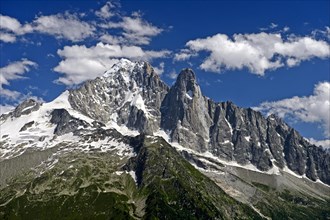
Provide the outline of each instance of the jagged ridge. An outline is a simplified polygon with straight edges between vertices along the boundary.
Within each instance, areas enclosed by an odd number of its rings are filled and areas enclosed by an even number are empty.
[[[275,115],[264,118],[262,114],[251,109],[240,108],[230,102],[217,103],[203,95],[192,70],[187,68],[180,73],[175,84],[170,88],[163,82],[148,63],[122,60],[101,77],[87,82],[77,89],[65,92],[52,102],[42,104],[32,100],[25,101],[13,111],[0,117],[2,135],[0,145],[0,166],[5,168],[0,171],[0,191],[4,202],[20,201],[22,190],[9,191],[17,186],[16,182],[6,187],[11,178],[25,172],[30,172],[32,168],[40,171],[39,166],[44,167],[41,172],[63,172],[55,168],[61,162],[60,158],[68,154],[78,158],[86,156],[95,161],[95,170],[98,166],[107,167],[102,163],[105,154],[119,162],[110,172],[101,172],[109,176],[125,173],[125,181],[131,181],[129,174],[136,179],[138,186],[144,188],[147,194],[154,190],[159,190],[145,202],[149,216],[164,216],[168,212],[178,217],[187,214],[175,212],[176,209],[202,210],[203,216],[222,216],[243,215],[247,209],[230,199],[209,180],[190,166],[163,140],[153,136],[163,135],[189,162],[224,188],[229,185],[216,182],[222,179],[230,179],[230,186],[239,191],[249,189],[247,199],[242,202],[258,208],[267,216],[277,215],[287,202],[294,211],[286,210],[283,215],[301,219],[304,214],[327,217],[328,210],[323,208],[327,206],[330,195],[329,186],[318,183],[313,184],[304,179],[296,186],[294,178],[289,180],[291,174],[302,176],[329,184],[329,154],[321,148],[312,145]],[[145,197],[130,197],[128,194],[137,192],[130,186],[127,193],[128,198],[111,195],[110,200],[126,204],[118,207],[119,215],[137,218],[144,215],[140,206],[131,205],[132,199],[141,202]],[[238,214],[218,207],[226,207],[222,199],[239,208]],[[90,193],[92,199],[100,190],[94,187],[82,189],[81,194]],[[268,187],[273,186],[275,191],[264,195],[257,188],[266,188],[259,183],[266,183]],[[267,183],[267,175],[272,175],[276,181],[278,175],[280,187]],[[304,202],[302,209],[292,204],[291,197]],[[172,182],[173,178],[183,178],[188,181],[194,178],[189,184]],[[99,182],[90,172],[83,176],[93,183]],[[196,184],[197,191],[204,192],[196,197],[190,185]],[[162,190],[168,186],[167,181],[181,189]],[[283,193],[283,187],[294,191],[294,194]],[[226,191],[237,200],[242,201],[232,191]],[[184,201],[190,200],[187,204],[182,202],[181,197],[174,197],[181,192]],[[135,138],[123,137],[122,133],[131,136],[142,135]],[[59,174],[53,186],[64,177]],[[7,198],[6,190],[16,195]],[[166,209],[156,208],[165,204],[161,201],[166,201]],[[83,214],[84,206],[75,206]],[[79,198],[69,197],[74,201],[83,198],[79,193]],[[106,187],[115,191],[117,186]],[[200,199],[210,205],[203,206]],[[200,189],[200,180],[205,183]],[[59,204],[63,204],[65,200],[58,200]],[[72,173],[74,179],[79,173]],[[215,199],[217,194],[224,197]],[[272,211],[272,203],[277,208]],[[254,184],[260,178],[265,179]],[[254,175],[250,169],[257,171]],[[170,191],[172,199],[168,200]],[[163,200],[157,200],[159,195]],[[310,200],[312,205],[306,205]],[[122,164],[126,170],[122,170]]]
[[[145,134],[152,134],[160,130],[166,131],[169,135],[171,141],[201,153],[208,152],[222,160],[234,161],[243,166],[252,166],[261,171],[271,171],[278,174],[278,169],[283,169],[308,178],[314,181],[319,180],[330,185],[330,154],[324,150],[309,143],[297,132],[274,115],[264,118],[262,114],[251,109],[240,108],[230,102],[217,103],[203,95],[197,83],[195,75],[191,69],[185,69],[179,75],[175,84],[170,88],[164,83],[147,62],[133,62],[123,59],[115,65],[101,77],[87,82],[79,88],[65,93],[51,104],[42,105],[30,99],[17,107],[13,112],[1,116],[2,126],[6,127],[3,123],[11,124],[10,118],[20,118],[33,113],[54,115],[55,108],[60,109],[57,105],[62,105],[64,109],[71,109],[69,114],[79,115],[75,122],[65,123],[73,118],[68,116],[61,123],[66,126],[58,126],[53,132],[58,135],[72,132],[80,126],[86,128],[90,125],[94,128],[97,123],[114,127],[123,126]],[[19,127],[22,132],[39,126],[37,119]],[[5,140],[10,140],[10,135],[3,134],[5,152],[10,148]],[[44,136],[39,138],[47,142],[51,137]],[[49,122],[57,125],[56,121]]]
[[[229,161],[236,161],[243,166],[251,164],[261,171],[267,171],[271,169],[286,169],[315,181],[319,180],[330,185],[330,155],[326,151],[311,144],[307,141],[296,131],[274,115],[264,118],[262,114],[251,109],[240,108],[230,102],[217,103],[203,95],[197,83],[195,75],[191,69],[185,69],[179,75],[176,82],[170,89],[160,79],[149,64],[144,62],[126,64],[130,61],[123,61],[106,73],[104,77],[88,82],[79,89],[71,91],[69,100],[73,108],[96,120],[106,123],[112,120],[116,123],[123,124],[132,129],[136,129],[141,133],[151,134],[161,129],[165,130],[170,136],[172,142],[177,142],[183,146],[201,152],[210,152],[221,159]],[[138,98],[140,105],[136,105]]]

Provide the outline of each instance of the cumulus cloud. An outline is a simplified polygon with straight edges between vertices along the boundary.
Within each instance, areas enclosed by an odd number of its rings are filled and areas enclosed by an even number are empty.
[[[16,41],[18,37],[29,33],[35,33],[51,35],[59,39],[65,39],[74,42],[78,42],[90,37],[101,40],[103,43],[127,45],[146,45],[150,44],[152,38],[160,34],[164,30],[156,26],[143,19],[141,14],[139,12],[135,12],[128,16],[118,11],[119,3],[112,1],[102,6],[99,10],[94,12],[95,16],[85,16],[85,14],[71,13],[68,12],[55,14],[38,16],[30,22],[26,22],[24,25],[15,18],[0,14],[1,23],[0,28],[0,40],[7,43],[12,43]]]
[[[328,138],[330,137],[330,82],[321,82],[316,85],[315,86],[313,94],[309,96],[301,97],[297,97],[297,96],[290,98],[272,102],[264,102],[254,109],[270,114],[274,113],[278,115],[283,118],[288,117],[295,119],[299,121],[308,122],[312,122],[320,123],[324,131],[324,136]]]
[[[121,17],[119,22],[108,22],[104,24],[101,24],[100,27],[108,29],[112,29],[117,28],[124,30],[121,36],[116,38],[116,40],[120,40],[121,43],[140,45],[146,45],[150,43],[152,37],[159,35],[159,34],[164,30],[160,28],[155,26],[144,20],[143,20],[139,14],[135,14],[135,16],[131,17],[127,16]],[[109,39],[113,41],[113,36],[109,38],[109,35],[105,35],[100,39],[106,40],[107,43],[109,43]]]
[[[0,31],[0,41],[2,41],[6,43],[12,43],[16,41],[16,36],[12,34],[9,33],[5,33]]]
[[[150,43],[152,37],[156,36],[164,30],[159,28],[144,20],[139,12],[131,13],[131,16],[123,16],[121,12],[117,11],[119,3],[111,1],[102,6],[99,11],[96,11],[88,17],[81,14],[67,12],[49,15],[40,15],[30,22],[22,23],[16,19],[5,15],[1,15],[0,40],[7,43],[14,43],[19,37],[29,33],[34,33],[51,35],[58,39],[65,39],[74,42],[82,41],[90,37],[102,41],[94,46],[88,47],[84,45],[77,45],[67,46],[57,51],[62,60],[53,70],[63,74],[56,82],[68,85],[73,85],[78,84],[86,80],[95,78],[108,69],[121,58],[126,58],[134,60],[151,60],[155,58],[161,58],[169,55],[170,51],[166,50],[154,51],[144,49],[138,45],[146,45]],[[18,92],[6,90],[2,90],[2,94],[8,96],[14,97],[20,96]],[[161,63],[157,70],[160,75],[164,70],[164,64]]]
[[[103,74],[107,70],[115,63],[118,62],[118,58],[128,58],[134,60],[151,60],[155,58],[160,58],[168,56],[170,52],[166,50],[158,51],[144,51],[141,47],[135,46],[125,46],[106,44],[101,42],[91,47],[87,47],[84,45],[80,45],[66,46],[61,50],[57,51],[58,55],[64,59],[53,69],[65,75],[59,78],[56,82],[61,83],[67,85],[73,85],[78,84],[84,81],[89,79],[93,79]]]
[[[16,36],[26,34],[24,33],[32,32],[30,25],[22,25],[17,19],[4,15],[0,14],[0,40],[7,43],[12,43],[16,41]]]
[[[0,14],[0,28],[4,30],[10,31],[15,33],[19,31],[21,28],[21,24],[17,19],[4,15]]]
[[[67,13],[63,14],[59,14],[46,16],[41,16],[34,20],[31,25],[33,30],[42,33],[52,35],[58,38],[62,38],[67,39],[74,42],[82,40],[92,35],[95,29],[94,27],[86,22],[80,20],[77,15]]]
[[[116,5],[112,2],[106,2],[106,4],[100,8],[100,10],[95,12],[95,15],[101,18],[106,19],[111,17],[115,15],[115,14],[112,10],[116,8]]]
[[[192,40],[188,41],[186,44],[187,49],[182,53],[177,54],[174,59],[177,60],[186,60],[190,58],[192,54],[204,51],[208,52],[209,54],[200,65],[200,68],[206,71],[219,72],[226,70],[230,70],[247,68],[252,73],[260,75],[264,75],[265,71],[274,70],[283,66],[292,67],[300,64],[300,62],[314,58],[319,58],[324,59],[330,56],[329,45],[325,40],[317,40],[309,36],[301,37],[293,36],[289,37],[285,37],[278,33],[268,33],[262,32],[255,34],[236,34],[231,38],[224,34],[217,34],[210,37]]]
[[[154,67],[154,71],[159,75],[163,74],[165,65],[164,62],[161,62],[158,67]]]
[[[77,15],[66,12],[63,14],[59,14],[43,16],[38,17],[30,23],[27,23],[23,25],[16,19],[5,15],[0,15],[1,23],[0,27],[1,35],[0,40],[4,42],[15,42],[17,37],[28,33],[39,32],[37,33],[48,34],[54,36],[58,38],[63,38],[74,42],[82,40],[92,35],[95,31],[95,27],[87,22],[81,21]]]
[[[110,23],[109,22],[108,27],[118,28],[122,28],[127,33],[131,33],[140,36],[155,36],[162,32],[163,30],[155,26],[154,26],[146,21],[142,20],[143,19],[139,16],[135,17],[123,17],[121,22],[115,23]]]
[[[11,63],[6,66],[0,68],[0,88],[1,92],[0,96],[5,98],[8,99],[17,99],[20,95],[22,93],[4,88],[3,87],[4,85],[8,86],[10,85],[10,81],[19,79],[23,79],[26,78],[22,75],[30,71],[31,67],[35,67],[38,65],[34,62],[26,59],[22,59],[21,61],[16,61]]]

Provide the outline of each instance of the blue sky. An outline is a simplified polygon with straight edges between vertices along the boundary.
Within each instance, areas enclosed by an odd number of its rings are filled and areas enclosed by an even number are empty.
[[[51,101],[67,88],[73,88],[86,80],[99,76],[121,57],[137,60],[147,60],[152,63],[165,82],[171,85],[181,68],[190,67],[195,71],[204,94],[217,101],[230,100],[242,107],[254,107],[266,114],[275,113],[282,117],[305,137],[317,140],[329,140],[330,122],[329,108],[330,78],[329,46],[330,38],[330,1],[142,1],[41,1],[31,1],[1,0],[0,37],[0,64],[1,112],[5,112],[25,99],[31,97],[44,101]]]

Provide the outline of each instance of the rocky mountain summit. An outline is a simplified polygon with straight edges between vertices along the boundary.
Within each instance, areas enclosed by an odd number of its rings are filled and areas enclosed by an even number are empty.
[[[59,206],[66,213],[71,213],[61,205],[70,200],[77,210],[82,210],[84,200],[102,204],[103,200],[113,204],[113,210],[109,213],[104,206],[99,211],[97,205],[92,206],[96,216],[110,217],[115,213],[123,219],[176,218],[189,219],[189,214],[195,209],[198,219],[235,218],[275,218],[282,213],[285,217],[300,218],[306,215],[325,219],[329,217],[330,180],[330,154],[322,148],[313,145],[306,140],[296,131],[275,115],[266,117],[250,108],[241,108],[230,102],[216,102],[203,95],[193,70],[187,69],[182,70],[173,86],[169,87],[159,77],[148,62],[133,62],[123,59],[100,77],[87,82],[75,90],[66,91],[53,101],[48,103],[39,103],[33,100],[27,100],[8,113],[0,116],[1,135],[0,150],[0,217],[8,218],[13,216],[46,218],[46,213],[34,209],[40,201],[46,201],[44,208],[60,214]],[[34,213],[23,216],[22,202]],[[70,218],[79,218],[79,212],[73,212]]]
[[[122,59],[119,63],[115,65],[101,77],[91,81],[87,82],[79,89],[70,91],[69,102],[74,109],[95,120],[99,121],[106,124],[110,121],[119,125],[124,125],[131,129],[135,129],[142,133],[151,133],[160,128],[160,109],[161,103],[169,88],[160,78],[149,64],[145,62],[139,62],[133,63],[127,60]]]
[[[330,185],[330,155],[320,148],[312,145],[307,141],[296,131],[276,116],[272,115],[266,119],[262,114],[251,109],[241,108],[230,102],[218,103],[202,95],[194,73],[191,69],[184,69],[179,75],[175,84],[170,88],[164,83],[147,62],[138,62],[134,63],[127,60],[122,60],[100,78],[87,82],[79,89],[70,91],[69,101],[72,108],[96,121],[106,124],[110,122],[125,126],[138,132],[151,135],[160,130],[164,131],[169,135],[170,141],[178,143],[184,147],[192,149],[200,153],[208,152],[217,157],[226,161],[234,161],[241,165],[251,165],[261,171],[265,171],[281,169],[287,169],[298,175],[306,177],[314,181],[319,180]]]

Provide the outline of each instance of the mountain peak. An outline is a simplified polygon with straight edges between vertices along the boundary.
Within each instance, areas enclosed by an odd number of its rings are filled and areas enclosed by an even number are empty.
[[[127,59],[122,58],[110,68],[110,69],[105,72],[103,76],[105,77],[109,77],[110,76],[114,73],[116,73],[121,70],[123,69],[127,71],[128,72],[132,72],[134,68],[138,65],[141,67],[145,66],[143,62],[133,62]]]
[[[200,90],[199,86],[196,81],[196,77],[195,74],[192,69],[186,68],[187,69],[183,69],[178,76],[177,80],[174,87],[179,94],[182,94],[179,96],[185,97],[189,99],[200,96]]]
[[[187,81],[194,82],[196,81],[196,77],[195,74],[192,69],[188,68],[186,68],[182,70],[181,71],[178,76],[177,81],[182,81],[189,82]]]

